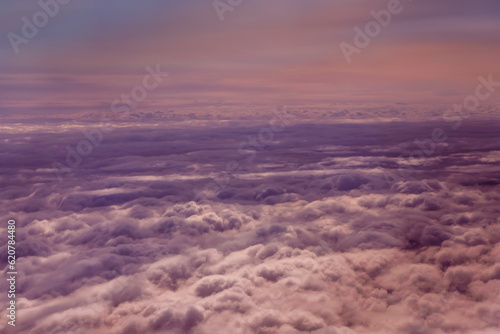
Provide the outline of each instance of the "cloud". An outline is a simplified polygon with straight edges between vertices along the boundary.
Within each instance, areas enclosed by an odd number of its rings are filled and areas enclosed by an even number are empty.
[[[259,127],[232,124],[229,128],[191,128],[190,132],[163,125],[153,128],[127,126],[108,134],[101,145],[60,181],[50,168],[52,160],[64,161],[64,145],[78,139],[78,128],[46,136],[40,129],[29,132],[31,145],[56,148],[24,161],[13,153],[17,148],[4,143],[8,137],[19,143],[27,134],[0,134],[0,144],[12,160],[1,182],[0,205],[8,209],[1,217],[17,220],[19,330],[28,333],[57,333],[72,328],[94,333],[187,333],[200,334],[225,330],[230,332],[355,334],[360,333],[486,333],[499,330],[497,301],[500,296],[500,232],[498,214],[499,184],[474,182],[477,177],[459,169],[451,171],[448,167],[473,165],[484,172],[480,176],[495,179],[497,173],[489,168],[496,145],[477,151],[485,142],[494,143],[499,137],[494,124],[472,123],[465,127],[458,145],[450,140],[448,149],[406,178],[388,185],[380,169],[397,174],[396,156],[403,153],[411,139],[404,126],[380,122],[376,131],[391,134],[380,143],[372,140],[373,125],[315,124],[315,137],[310,137],[310,123],[289,126],[267,149],[261,148],[252,162],[238,153],[238,140],[259,132]],[[217,179],[230,159],[239,161],[241,168],[233,172],[227,184],[205,191],[203,186]],[[427,134],[436,124],[415,124],[421,134]],[[7,256],[7,246],[0,247],[3,264]],[[1,289],[7,289],[6,281],[0,283]],[[340,154],[344,159],[331,159]]]

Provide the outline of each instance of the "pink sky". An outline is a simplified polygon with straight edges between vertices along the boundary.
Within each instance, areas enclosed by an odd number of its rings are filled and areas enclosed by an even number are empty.
[[[363,27],[374,18],[369,13],[386,9],[389,1],[272,1],[246,1],[225,14],[222,22],[210,1],[181,2],[93,1],[74,0],[59,10],[29,43],[20,45],[18,55],[14,52],[7,35],[12,32],[21,35],[22,16],[31,18],[40,8],[37,2],[4,4],[0,32],[6,36],[0,45],[0,114],[49,114],[82,111],[107,112],[112,101],[141,82],[147,65],[160,64],[163,71],[171,72],[171,76],[149,95],[142,108],[178,108],[195,103],[214,104],[220,102],[240,106],[256,105],[334,103],[448,103],[460,101],[475,90],[478,76],[491,74],[500,81],[498,62],[500,51],[500,5],[493,0],[469,1],[400,1],[401,12],[392,16],[391,23],[372,39],[370,45],[353,55],[351,64],[346,61],[339,46],[343,42],[354,44],[354,27]]]

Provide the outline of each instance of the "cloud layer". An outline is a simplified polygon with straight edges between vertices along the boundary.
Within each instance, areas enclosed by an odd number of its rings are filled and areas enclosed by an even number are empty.
[[[19,332],[28,333],[291,333],[344,334],[379,333],[437,334],[454,333],[489,334],[500,331],[500,225],[498,204],[500,199],[498,123],[469,121],[426,157],[416,160],[408,177],[408,156],[419,147],[414,140],[424,141],[439,123],[297,124],[288,126],[264,144],[257,140],[262,126],[236,123],[198,128],[177,126],[121,126],[103,135],[102,142],[72,168],[66,164],[66,144],[78,152],[78,143],[86,138],[81,130],[93,131],[95,124],[59,126],[58,133],[40,125],[6,128],[0,136],[3,158],[0,205],[8,210],[1,219],[17,219]],[[54,161],[65,167],[59,180],[51,165]],[[228,173],[229,161],[236,161],[239,167]],[[0,260],[5,264],[7,248],[2,246]]]

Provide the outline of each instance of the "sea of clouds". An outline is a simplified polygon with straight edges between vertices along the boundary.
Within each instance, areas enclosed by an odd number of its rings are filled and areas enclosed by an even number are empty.
[[[0,333],[59,333],[174,333],[210,334],[214,333],[429,334],[461,333],[480,334],[500,333],[500,122],[469,121],[457,130],[446,130],[446,140],[434,144],[432,152],[419,159],[407,159],[418,148],[414,140],[426,141],[442,122],[346,124],[290,124],[263,140],[263,126],[237,123],[195,125],[121,124],[95,138],[97,144],[83,156],[67,165],[68,146],[74,149],[96,128],[92,123],[75,125],[4,124],[0,134],[1,174],[2,239],[6,236],[7,219],[17,220],[18,279],[17,284],[18,322],[14,331],[8,327],[3,309]],[[0,260],[5,267],[8,247],[2,242]],[[1,280],[0,291],[7,291],[7,280]],[[6,293],[1,294],[0,301],[6,306]]]

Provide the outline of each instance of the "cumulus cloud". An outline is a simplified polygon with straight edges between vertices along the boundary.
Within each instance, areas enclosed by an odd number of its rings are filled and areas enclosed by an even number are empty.
[[[435,124],[417,124],[411,134],[400,124],[382,123],[376,126],[360,124],[316,124],[311,137],[311,125],[294,125],[277,134],[276,140],[265,147],[255,147],[255,158],[249,160],[248,151],[238,152],[238,142],[258,133],[260,128],[235,124],[227,127],[180,129],[166,126],[117,128],[77,166],[63,171],[61,181],[51,162],[65,163],[65,146],[81,139],[75,130],[48,135],[32,130],[28,142],[35,147],[54,147],[27,160],[14,153],[16,148],[0,140],[0,146],[12,162],[2,170],[0,201],[3,219],[17,219],[19,331],[25,333],[62,333],[80,330],[84,333],[285,333],[352,334],[450,333],[491,334],[500,331],[498,299],[500,295],[500,224],[498,205],[500,194],[497,171],[490,167],[496,163],[498,134],[494,124],[472,123],[447,144],[447,148],[414,169],[410,178],[398,174],[403,165],[398,157],[411,149],[415,134],[426,136]],[[2,264],[6,264],[7,246],[0,247]],[[228,172],[228,161],[236,161],[240,167]],[[466,172],[467,165],[483,172],[479,175]],[[389,134],[378,141],[372,139],[381,132]],[[400,176],[387,180],[387,173]],[[0,286],[5,291],[5,280]]]

